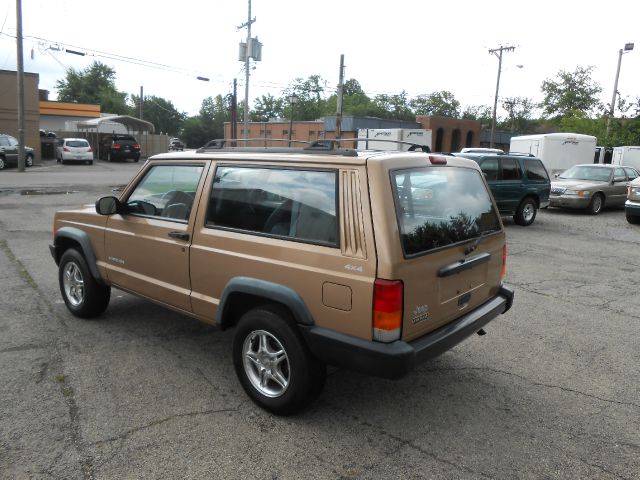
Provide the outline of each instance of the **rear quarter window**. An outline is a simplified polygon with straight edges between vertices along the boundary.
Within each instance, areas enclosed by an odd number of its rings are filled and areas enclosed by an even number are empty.
[[[548,174],[544,166],[541,161],[536,159],[537,160],[527,160],[523,161],[525,172],[528,179],[533,180],[549,180]]]
[[[499,217],[493,206],[492,200],[479,171],[474,169],[454,167],[426,167],[413,169],[391,171],[391,181],[402,245],[405,256],[411,256],[424,253],[468,240],[485,233],[496,232],[501,229]]]

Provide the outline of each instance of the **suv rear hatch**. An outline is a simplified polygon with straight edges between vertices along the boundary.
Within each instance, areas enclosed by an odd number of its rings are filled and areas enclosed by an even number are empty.
[[[402,282],[403,304],[401,339],[411,341],[448,323],[471,311],[498,294],[502,279],[504,247],[504,234],[501,222],[488,188],[477,165],[467,160],[429,156],[432,164],[388,169],[397,226],[395,230],[400,247],[396,242],[393,255],[397,258],[388,263],[379,259],[379,277]]]

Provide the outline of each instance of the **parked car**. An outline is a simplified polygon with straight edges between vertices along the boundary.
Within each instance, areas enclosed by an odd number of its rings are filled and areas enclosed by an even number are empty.
[[[68,162],[83,162],[89,164],[93,164],[93,150],[88,141],[82,138],[64,138],[59,140],[56,149],[56,156],[57,162],[64,164]]]
[[[540,159],[533,156],[522,154],[476,153],[460,153],[454,154],[454,155],[472,159],[478,162],[488,182],[501,214],[513,216],[515,223],[522,226],[531,225],[535,220],[538,208],[546,208],[549,204],[549,195],[551,184],[547,170]]]
[[[623,206],[626,200],[629,182],[637,178],[639,175],[635,168],[608,164],[580,164],[572,167],[555,177],[551,184],[550,207],[556,207],[585,209],[591,214],[596,215],[606,206]]]
[[[487,154],[491,153],[504,154],[505,152],[501,149],[494,148],[476,147],[465,147],[460,150],[460,153],[487,153]]]
[[[183,151],[184,149],[184,144],[178,139],[174,139],[170,141],[169,148],[170,151]]]
[[[4,169],[5,167],[18,165],[19,143],[17,139],[12,136],[5,134],[0,134],[0,170]],[[34,158],[34,149],[25,145],[25,166],[29,167],[33,166]]]
[[[134,136],[126,134],[113,134],[101,139],[99,146],[99,152],[100,158],[108,161],[132,159],[136,162],[138,162],[140,157],[140,145]]]
[[[625,205],[625,213],[627,221],[632,224],[640,224],[640,178],[636,178],[635,180],[631,181],[628,187],[627,198]]]
[[[289,414],[305,406],[322,391],[327,363],[386,378],[401,378],[419,362],[438,355],[474,333],[484,334],[483,325],[510,309],[514,292],[504,285],[506,258],[505,233],[498,212],[478,164],[467,159],[419,152],[360,152],[323,145],[300,149],[221,148],[220,144],[194,152],[153,156],[118,196],[101,197],[94,207],[57,212],[54,219],[54,238],[50,250],[59,268],[59,284],[62,297],[71,314],[84,318],[99,316],[107,308],[112,287],[122,289],[222,328],[235,328],[231,349],[233,364],[242,387],[256,404],[277,414]]]

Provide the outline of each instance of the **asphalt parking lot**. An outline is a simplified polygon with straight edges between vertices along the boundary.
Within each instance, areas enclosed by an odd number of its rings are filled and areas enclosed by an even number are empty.
[[[45,163],[21,173],[11,169],[0,172],[0,383],[0,478],[93,479],[148,478],[374,479],[389,478],[475,479],[640,479],[640,227],[626,223],[623,209],[607,209],[597,216],[552,209],[540,212],[532,227],[520,227],[505,218],[508,243],[507,283],[516,289],[512,310],[489,324],[483,337],[474,336],[399,381],[382,380],[333,368],[321,397],[307,411],[290,418],[275,417],[257,408],[240,389],[230,359],[231,335],[116,290],[104,316],[87,322],[69,315],[58,292],[57,269],[48,251],[54,211],[92,202],[126,182],[142,164],[97,162],[92,166]]]

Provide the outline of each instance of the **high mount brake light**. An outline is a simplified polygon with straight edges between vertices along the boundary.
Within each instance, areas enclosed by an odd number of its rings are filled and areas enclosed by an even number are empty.
[[[447,160],[444,156],[430,155],[429,156],[429,160],[432,165],[445,165],[447,164]]]

